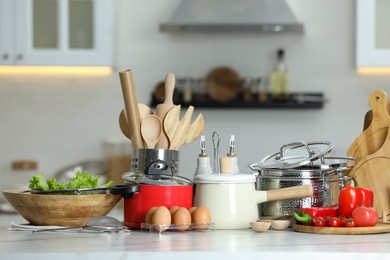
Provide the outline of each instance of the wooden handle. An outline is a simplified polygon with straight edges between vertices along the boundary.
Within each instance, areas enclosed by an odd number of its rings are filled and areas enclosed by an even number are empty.
[[[309,197],[313,195],[313,190],[312,185],[303,185],[299,186],[295,186],[291,187],[272,190],[267,191],[267,201],[271,201],[289,199],[308,197]]]
[[[166,77],[165,82],[165,93],[164,104],[174,105],[173,104],[173,97],[175,82],[175,77],[173,73],[169,73]]]
[[[158,104],[156,107],[156,115],[160,118],[162,123],[163,123],[168,112],[175,106],[173,103],[173,97],[175,82],[175,77],[173,73],[169,73],[166,77],[165,82],[165,94],[164,103]],[[167,135],[165,130],[163,129],[162,133],[157,143],[156,144],[156,148],[159,149],[168,149],[169,147],[169,139]]]
[[[143,141],[141,136],[140,125],[141,125],[138,104],[137,97],[133,79],[133,75],[131,70],[120,71],[119,73],[122,89],[125,106],[127,117],[129,127],[132,134],[131,138],[132,142],[134,148],[144,148]]]

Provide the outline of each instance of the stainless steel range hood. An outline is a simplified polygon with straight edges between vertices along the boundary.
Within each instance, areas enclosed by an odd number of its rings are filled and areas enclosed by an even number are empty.
[[[176,10],[168,20],[160,24],[160,31],[173,33],[176,32],[273,32],[277,33],[284,32],[294,32],[303,33],[303,25],[299,23],[284,0],[182,0]]]

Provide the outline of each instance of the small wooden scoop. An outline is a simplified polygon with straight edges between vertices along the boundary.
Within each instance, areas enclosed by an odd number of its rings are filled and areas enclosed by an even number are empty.
[[[147,148],[152,149],[154,149],[156,144],[159,139],[161,135],[162,130],[162,126],[161,121],[159,117],[155,115],[148,115],[142,120],[141,127],[141,133]]]
[[[132,134],[133,134],[129,127],[128,122],[128,121],[125,109],[122,109],[119,116],[119,122],[120,128],[122,132],[127,138],[131,139]],[[139,113],[141,123],[142,121],[145,117],[145,116],[153,114],[153,112],[151,108],[144,104],[140,103],[138,103]]]
[[[189,106],[184,116],[179,120],[181,108],[180,104],[171,109],[166,116],[164,120],[164,129],[169,139],[170,144],[169,149],[173,150],[177,150],[180,145],[183,144],[185,139],[194,109],[194,106]]]

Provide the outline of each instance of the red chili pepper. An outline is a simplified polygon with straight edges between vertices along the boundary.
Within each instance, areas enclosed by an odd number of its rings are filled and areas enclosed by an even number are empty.
[[[354,187],[349,186],[344,188],[340,190],[339,197],[339,216],[344,217],[351,217],[353,210],[360,206],[373,207],[373,200],[374,194],[372,190],[367,188],[363,188],[359,187],[357,181],[353,177],[354,183]]]
[[[301,208],[295,212],[294,213],[293,215],[295,219],[299,222],[303,224],[313,224],[313,220],[320,217],[326,220],[329,217],[336,217],[337,215],[337,210],[335,207],[329,206],[325,206],[323,207],[303,208]]]

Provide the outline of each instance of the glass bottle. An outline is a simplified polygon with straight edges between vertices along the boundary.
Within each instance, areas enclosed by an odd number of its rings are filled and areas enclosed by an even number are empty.
[[[271,77],[272,99],[278,101],[284,101],[287,99],[288,95],[288,73],[287,66],[285,62],[285,53],[283,49],[279,49],[277,52],[277,62],[275,67],[272,73]]]

